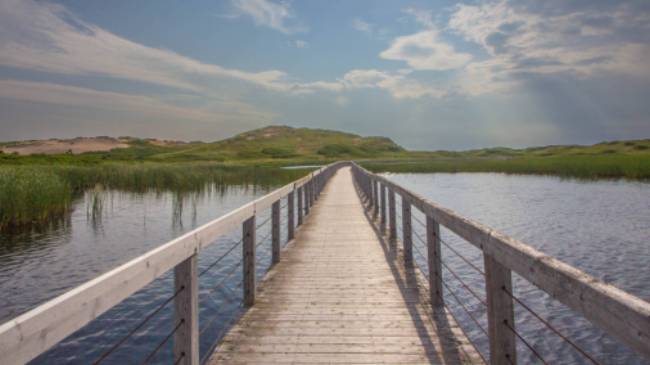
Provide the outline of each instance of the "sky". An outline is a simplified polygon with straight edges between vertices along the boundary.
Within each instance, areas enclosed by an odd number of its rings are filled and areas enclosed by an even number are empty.
[[[74,0],[60,1],[0,0],[0,141],[105,135],[212,141],[255,128],[272,125],[334,129],[366,135],[383,135],[412,150],[463,149],[497,146],[518,147],[555,144],[588,144],[608,140],[650,138],[650,1],[586,0],[406,1],[154,0]]]

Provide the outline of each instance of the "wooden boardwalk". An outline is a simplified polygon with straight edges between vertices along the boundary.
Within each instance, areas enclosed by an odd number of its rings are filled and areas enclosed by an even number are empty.
[[[331,363],[362,364],[375,363],[408,364],[468,364],[483,363],[477,352],[448,313],[432,313],[427,286],[417,269],[402,264],[401,253],[378,233],[367,216],[354,185],[350,168],[346,167],[339,170],[324,189],[308,218],[286,250],[282,252],[282,260],[268,274],[259,287],[255,305],[249,309],[229,332],[209,360],[208,364]]]
[[[173,304],[172,329],[145,357],[128,362],[162,362],[159,352],[167,342],[174,342],[170,362],[181,365],[199,365],[200,323],[209,326],[213,319],[199,318],[199,282],[198,257],[204,249],[241,228],[242,239],[225,254],[240,246],[244,257],[234,269],[242,269],[243,306],[247,309],[207,359],[208,364],[336,363],[355,364],[483,364],[482,358],[447,311],[450,306],[467,311],[462,303],[446,301],[448,288],[442,271],[447,255],[441,243],[466,262],[468,267],[483,274],[485,294],[483,321],[487,322],[487,330],[477,319],[471,327],[489,347],[489,364],[510,365],[529,362],[532,354],[542,363],[548,362],[518,331],[515,303],[527,310],[580,357],[580,363],[605,363],[583,349],[528,306],[516,295],[512,272],[650,361],[650,303],[593,277],[518,240],[458,214],[352,162],[343,161],[327,165],[141,255],[0,325],[0,365],[21,365],[42,354],[157,279],[173,271],[175,292],[137,323],[130,323],[132,331],[103,350],[97,361],[118,361],[110,355],[144,328],[166,306]],[[271,226],[272,267],[259,286],[255,282],[257,230],[268,221]],[[416,253],[427,262],[427,279],[413,264],[413,210],[424,216],[426,251]],[[484,260],[482,270],[442,240],[440,228],[444,227],[480,251]],[[281,252],[281,216],[286,214],[288,248]],[[387,239],[376,227],[386,228],[390,237],[397,237],[398,224],[403,242]],[[470,293],[479,296],[455,273],[452,277]],[[269,210],[272,216],[257,226],[258,215]],[[517,349],[524,346],[529,350],[520,362]],[[400,199],[401,217],[397,222],[396,199]],[[212,262],[207,269],[218,266],[224,255]],[[379,216],[380,225],[368,215]],[[297,213],[299,230],[293,218]]]

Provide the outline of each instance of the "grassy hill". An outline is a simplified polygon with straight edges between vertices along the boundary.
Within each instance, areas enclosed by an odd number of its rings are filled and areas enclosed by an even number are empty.
[[[150,139],[141,139],[122,137],[118,140],[128,146],[105,151],[95,151],[78,154],[34,154],[27,156],[19,156],[15,154],[0,154],[0,162],[10,163],[29,164],[50,161],[62,163],[89,163],[111,161],[141,161],[164,162],[208,161],[232,164],[280,164],[310,162],[319,162],[343,159],[384,158],[395,158],[409,156],[408,152],[388,138],[382,137],[363,137],[358,135],[336,131],[282,126],[271,126],[249,131],[227,139],[210,143],[201,142],[175,143]],[[15,146],[25,142],[12,142],[4,145]],[[28,141],[33,144],[38,141]]]
[[[398,156],[404,149],[386,137],[363,137],[353,134],[321,129],[293,128],[285,126],[270,126],[263,128],[249,131],[218,142],[195,145],[185,149],[158,154],[152,158],[158,160],[182,160],[243,161],[258,161],[284,159],[338,159],[391,157]]]

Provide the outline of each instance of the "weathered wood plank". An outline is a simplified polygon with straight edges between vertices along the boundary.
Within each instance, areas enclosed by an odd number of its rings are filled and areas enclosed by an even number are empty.
[[[242,232],[243,242],[242,246],[243,268],[243,301],[245,306],[251,306],[255,304],[256,292],[255,273],[256,259],[255,255],[256,241],[256,217],[253,216],[242,223]]]
[[[174,278],[176,298],[174,300],[174,323],[182,323],[174,335],[173,351],[174,363],[185,365],[199,365],[199,328],[198,317],[199,313],[198,302],[198,284],[197,261],[197,255],[193,255],[175,267],[174,272]]]
[[[279,200],[272,204],[272,218],[271,226],[272,234],[272,264],[277,264],[280,260],[280,247],[281,249],[280,241],[281,237],[280,230],[280,202]]]
[[[341,169],[325,188],[296,236],[291,249],[283,253],[282,262],[274,266],[259,286],[255,304],[228,333],[208,364],[257,363],[416,363],[453,364],[482,363],[475,350],[444,310],[439,311],[441,318],[434,318],[430,306],[427,286],[423,280],[413,279],[413,270],[405,268],[402,257],[394,258],[385,251],[386,244],[371,225],[353,186],[349,169]]]
[[[429,272],[429,278],[428,276],[430,298],[432,305],[437,308],[444,306],[442,276],[442,264],[441,249],[439,224],[432,218],[427,216],[426,221],[427,247],[427,257]]]
[[[490,346],[490,364],[501,365],[517,364],[514,313],[513,301],[511,297],[506,294],[505,290],[512,293],[512,282],[510,270],[506,268],[497,262],[488,255],[484,255],[486,294],[489,342]]]

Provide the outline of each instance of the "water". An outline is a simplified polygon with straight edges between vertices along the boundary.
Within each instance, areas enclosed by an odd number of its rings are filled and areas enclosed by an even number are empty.
[[[650,301],[650,202],[650,184],[626,181],[580,181],[538,176],[523,176],[483,173],[459,173],[455,174],[386,174],[390,179],[437,203],[518,239],[540,250],[645,300]],[[602,363],[611,364],[648,364],[636,354],[521,278],[514,275],[514,292],[517,297]],[[516,312],[516,329],[550,364],[590,363],[519,305],[515,304]],[[452,270],[483,298],[485,294],[483,277],[443,245],[443,259]],[[487,329],[484,306],[455,279],[449,270],[443,269],[444,280],[482,326]],[[483,352],[487,355],[487,342],[483,333],[447,290],[445,301],[459,319],[463,328]],[[450,245],[482,269],[482,255],[478,250],[449,231],[442,228],[442,238]],[[520,340],[517,347],[521,363],[541,363]],[[424,238],[424,230],[416,220],[413,225],[418,235]],[[413,242],[426,254],[425,247],[417,237]],[[426,262],[419,257],[419,263],[426,271]],[[422,222],[423,216],[418,213],[413,214]]]
[[[513,176],[498,174],[390,174],[390,178],[442,205],[497,229],[646,300],[650,300],[650,246],[647,241],[650,236],[650,184],[621,181],[588,182],[536,176]],[[138,194],[110,191],[90,192],[76,201],[72,213],[63,220],[37,232],[0,236],[0,322],[7,320],[149,250],[268,192],[271,188],[236,186],[221,189],[213,186],[196,193],[156,193]],[[173,293],[172,274],[168,273],[35,360],[34,364],[86,364],[96,359]],[[515,294],[604,364],[645,364],[634,353],[515,275]],[[241,258],[241,250],[237,247],[227,257],[200,278],[200,318],[202,331],[211,318],[217,318],[201,336],[201,353],[205,355],[227,325],[240,312],[241,278],[239,270],[232,271]],[[170,304],[103,362],[107,364],[140,363],[173,328],[171,309]],[[516,306],[517,329],[551,364],[583,364],[585,360],[523,309]],[[482,276],[443,246],[444,261],[479,294],[484,296]],[[238,229],[209,247],[198,256],[200,272],[239,241],[241,233]],[[482,325],[487,326],[482,305],[445,270],[444,279]],[[472,340],[486,353],[487,343],[482,333],[448,293],[445,299]],[[443,229],[443,239],[482,268],[482,255],[474,247]],[[262,276],[270,260],[268,239],[257,249],[261,254],[258,276]],[[170,346],[167,342],[152,363],[171,363]],[[520,363],[539,363],[525,346],[519,343]],[[229,272],[233,272],[224,288],[213,289]],[[258,237],[268,237],[268,224],[259,229]],[[258,223],[265,221],[269,211],[261,213]],[[419,223],[413,222],[418,235],[423,233]],[[414,244],[423,247],[416,238]]]
[[[0,314],[0,322],[4,322],[155,247],[269,192],[270,187],[240,186],[220,187],[208,185],[204,191],[192,193],[150,193],[140,194],[111,191],[93,191],[76,200],[71,214],[60,221],[38,231],[0,235]],[[173,294],[173,274],[169,272],[97,319],[32,362],[36,364],[89,364],[116,343],[146,316]],[[205,354],[227,325],[240,311],[241,292],[240,247],[236,247],[218,264],[206,272],[200,279],[200,317],[202,331],[210,319],[217,317],[201,336],[201,353]],[[146,358],[173,328],[172,303],[165,307],[132,337],[104,360],[106,364],[137,363]],[[241,239],[240,229],[222,238],[202,252],[199,257],[199,270],[202,271]],[[262,276],[270,261],[270,240],[266,239],[258,249],[258,276]],[[171,358],[170,343],[166,343],[153,359],[152,363],[169,363]],[[268,237],[269,223],[258,228],[258,239]],[[268,210],[259,213],[258,225],[264,222],[270,214]],[[228,273],[232,273],[221,288],[213,289]],[[282,222],[286,222],[285,209]]]

